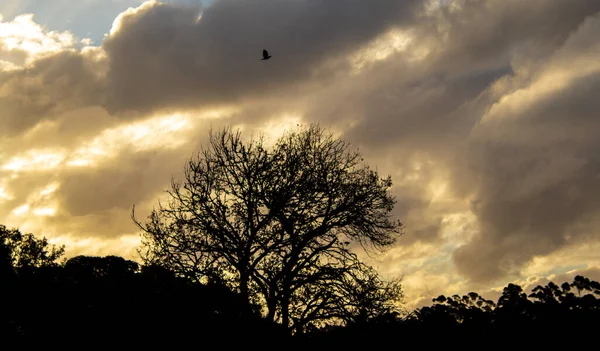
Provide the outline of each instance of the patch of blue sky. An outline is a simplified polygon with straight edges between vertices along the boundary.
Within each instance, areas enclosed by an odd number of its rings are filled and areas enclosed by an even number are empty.
[[[137,7],[145,1],[141,0],[81,0],[77,1],[67,0],[3,0],[0,4],[0,13],[5,21],[10,21],[19,15],[30,13],[34,15],[33,20],[51,31],[63,31],[68,30],[80,39],[87,38],[91,39],[94,45],[100,45],[105,34],[109,32],[116,17],[122,12],[131,7]],[[162,2],[178,3],[192,5],[210,6],[215,0],[163,0]]]

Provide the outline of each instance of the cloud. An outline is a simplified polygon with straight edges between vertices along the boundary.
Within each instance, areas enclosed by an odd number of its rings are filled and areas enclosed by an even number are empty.
[[[0,61],[11,63],[14,67],[20,67],[37,59],[74,46],[74,38],[69,31],[60,32],[54,31],[45,31],[39,24],[35,23],[32,14],[23,14],[15,17],[12,21],[4,22],[0,14]]]
[[[525,2],[517,0],[498,1],[464,0],[455,0],[432,8],[428,14],[428,22],[420,27],[424,43],[436,45],[432,58],[441,73],[452,75],[466,71],[489,71],[502,67],[508,62],[518,62],[529,67],[547,58],[575,31],[585,18],[600,10],[600,4],[593,0],[585,0],[574,2],[535,0]]]
[[[476,290],[494,295],[507,281],[524,281],[594,267],[598,254],[571,259],[573,264],[564,268],[548,259],[570,250],[581,253],[584,245],[597,242],[599,179],[600,173],[597,112],[600,65],[598,1],[489,0],[421,1],[244,1],[222,0],[202,9],[199,5],[148,2],[119,14],[101,45],[82,47],[70,32],[52,32],[36,24],[30,15],[6,23],[11,34],[0,38],[0,159],[0,220],[36,231],[73,246],[73,252],[132,252],[134,230],[129,215],[132,203],[138,204],[141,217],[147,213],[174,173],[180,176],[184,160],[206,140],[208,128],[229,125],[242,128],[246,134],[263,131],[273,138],[295,124],[316,122],[333,130],[362,151],[365,161],[393,179],[397,205],[394,212],[406,225],[407,233],[387,255],[373,262],[387,277],[403,276],[412,307],[429,301],[432,296]],[[22,25],[31,29],[30,44],[7,46],[5,37],[15,42],[15,28]],[[270,50],[274,60],[259,61],[262,48]]]
[[[538,255],[546,255],[572,243],[564,238],[581,235],[593,240],[593,226],[583,224],[598,216],[595,203],[598,170],[596,165],[597,135],[596,100],[592,95],[596,89],[597,53],[597,19],[592,16],[599,8],[596,2],[581,2],[571,9],[570,4],[536,2],[532,8],[524,8],[525,3],[479,2],[461,2],[461,8],[451,13],[443,13],[445,20],[431,14],[439,26],[433,30],[427,26],[413,28],[412,35],[422,35],[424,40],[414,40],[406,47],[409,51],[431,45],[434,35],[441,34],[446,40],[432,42],[441,45],[416,60],[407,60],[403,50],[370,67],[369,74],[348,77],[326,91],[322,101],[315,97],[308,117],[316,121],[325,119],[346,130],[344,135],[367,151],[369,160],[380,165],[402,184],[404,174],[413,172],[412,182],[397,188],[398,212],[407,224],[407,236],[399,242],[409,247],[414,240],[437,240],[443,246],[440,221],[451,210],[459,211],[473,201],[472,212],[476,217],[477,232],[464,246],[451,253],[459,273],[472,280],[470,287],[519,274],[524,265]],[[446,173],[451,181],[444,190],[451,199],[443,210],[429,205],[433,194],[429,189],[441,181],[430,175]],[[547,30],[538,22],[553,18],[560,23]],[[426,160],[427,167],[414,170],[414,159]],[[411,212],[427,214],[425,218],[411,216]],[[430,228],[431,235],[421,232],[420,228]],[[397,259],[391,260],[400,266],[406,262]]]
[[[473,210],[478,216],[481,227],[480,235],[472,242],[457,251],[455,258],[459,270],[475,279],[491,279],[511,273],[536,256],[548,254],[568,244],[567,237],[583,235],[572,228],[589,215],[596,217],[600,214],[596,199],[600,193],[597,180],[600,173],[600,161],[597,156],[600,145],[594,131],[600,129],[600,123],[595,112],[600,106],[594,93],[600,86],[600,66],[594,63],[600,53],[600,43],[594,34],[600,27],[600,17],[590,17],[552,57],[530,83],[503,96],[483,117],[470,136],[465,167],[469,167],[468,171],[461,170],[458,177],[470,182],[473,193]],[[462,176],[471,172],[478,180],[473,184],[474,176]]]
[[[68,0],[41,1],[37,0],[4,0],[0,5],[0,12],[7,19],[11,18],[24,14],[33,14],[36,22],[42,26],[47,28],[51,28],[58,31],[63,31],[67,30],[75,36],[79,38],[90,38],[99,43],[105,33],[109,33],[110,25],[117,15],[131,6],[137,6],[143,1],[137,0],[117,0],[113,1],[99,0],[86,0],[75,2]]]
[[[63,50],[52,55],[36,60],[25,68],[0,72],[0,116],[4,125],[1,134],[9,134],[20,133],[33,127],[41,121],[53,119],[60,115],[76,109],[97,105],[93,102],[102,99],[102,84],[98,77],[97,63],[85,53]]]
[[[322,1],[307,1],[285,2],[266,0],[247,2],[225,0],[217,2],[202,12],[184,7],[149,2],[136,9],[122,14],[103,44],[109,58],[109,88],[108,108],[112,111],[129,110],[144,110],[176,106],[216,105],[263,98],[277,91],[286,90],[288,96],[308,88],[334,74],[341,64],[336,61],[392,26],[400,25],[410,17],[410,12],[418,1],[391,2],[378,0],[367,3],[351,1],[328,2]],[[259,60],[263,48],[269,49],[275,59],[266,63]]]
[[[255,2],[220,1],[201,12],[201,8],[149,1],[136,8],[132,8],[120,14],[101,47],[75,51],[53,46],[53,54],[36,61],[27,69],[5,71],[1,75],[0,107],[9,123],[5,133],[18,132],[32,127],[41,119],[47,119],[75,108],[100,106],[123,118],[138,118],[150,112],[169,111],[185,108],[212,107],[258,99],[285,89],[288,97],[312,86],[323,77],[330,76],[340,64],[332,63],[388,28],[410,18],[410,11],[419,2],[415,1],[398,2],[376,1],[366,4],[338,2],[334,5],[319,1],[303,1],[290,3],[263,0]],[[278,59],[268,65],[258,60],[261,50],[267,46]],[[53,36],[53,32],[43,32],[38,25],[36,35],[46,41]]]

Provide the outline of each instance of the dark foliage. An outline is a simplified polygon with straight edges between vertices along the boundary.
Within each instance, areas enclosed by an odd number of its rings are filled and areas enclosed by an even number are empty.
[[[64,247],[57,247],[49,243],[45,237],[40,239],[36,238],[32,233],[23,234],[19,229],[14,228],[10,229],[5,226],[0,224],[0,263],[2,274],[13,274],[17,272],[23,273],[31,270],[35,268],[56,266],[56,262],[64,253]]]
[[[176,277],[174,273],[157,266],[140,266],[135,262],[114,256],[100,257],[76,256],[61,264],[45,264],[22,271],[11,265],[8,275],[2,277],[1,335],[4,340],[25,347],[38,345],[62,347],[66,346],[91,347],[129,344],[137,346],[186,345],[190,342],[212,344],[229,340],[232,345],[245,339],[258,337],[276,340],[282,335],[277,325],[268,323],[255,313],[241,313],[249,308],[239,296],[226,287],[218,284],[204,285]],[[3,243],[0,247],[7,257],[7,246]],[[233,334],[240,338],[230,339]]]
[[[34,346],[71,348],[122,347],[202,347],[265,349],[358,349],[381,350],[408,344],[425,347],[468,348],[552,346],[594,336],[600,325],[600,283],[581,276],[559,286],[552,282],[535,288],[528,296],[519,285],[507,285],[497,302],[487,300],[474,292],[461,296],[439,296],[433,300],[433,305],[421,308],[404,317],[395,311],[382,309],[379,314],[353,320],[344,325],[311,330],[303,335],[290,336],[284,328],[263,318],[245,299],[225,285],[215,282],[204,284],[193,282],[159,266],[140,266],[135,262],[114,256],[99,257],[77,256],[62,263],[34,260],[45,264],[30,265],[25,270],[15,266],[13,246],[25,243],[2,241],[0,251],[5,274],[1,277],[2,297],[0,320],[0,336],[5,344],[27,349]],[[360,311],[363,303],[373,303],[371,298],[352,301]],[[24,237],[23,242],[42,242],[33,237]],[[44,249],[36,252],[53,252],[45,240]]]
[[[474,292],[462,296],[456,295],[450,297],[442,296],[433,299],[433,305],[421,308],[403,318],[396,317],[386,318],[361,325],[351,325],[347,327],[320,331],[314,334],[308,343],[322,346],[351,347],[363,346],[372,349],[385,349],[388,344],[410,342],[425,346],[472,348],[521,347],[528,345],[539,347],[557,346],[595,335],[600,326],[600,283],[576,275],[572,283],[563,283],[560,288],[553,282],[534,288],[529,296],[518,285],[508,284],[496,303],[485,299]]]

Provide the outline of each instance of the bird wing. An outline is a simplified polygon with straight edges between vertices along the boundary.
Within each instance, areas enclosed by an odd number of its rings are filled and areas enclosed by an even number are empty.
[[[267,50],[263,50],[263,57],[265,58],[269,56]]]

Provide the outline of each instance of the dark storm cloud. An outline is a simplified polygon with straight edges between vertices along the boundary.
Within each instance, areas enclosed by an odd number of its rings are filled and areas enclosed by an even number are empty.
[[[157,5],[147,6],[122,19],[120,29],[103,43],[109,58],[109,108],[116,111],[129,109],[144,110],[168,106],[177,107],[188,105],[229,103],[246,99],[266,97],[270,93],[286,89],[291,94],[310,81],[318,83],[335,73],[335,60],[360,46],[392,26],[402,24],[411,18],[411,11],[418,1],[322,1],[318,0],[284,1],[262,0],[249,2],[221,0],[205,10],[198,21],[199,11],[177,6]],[[267,62],[258,61],[263,47],[271,51],[273,59]]]
[[[561,47],[570,34],[589,16],[600,10],[600,2],[587,0],[570,3],[559,1],[525,1],[455,1],[462,6],[460,11],[451,12],[446,9],[420,18],[421,22],[412,28],[416,37],[409,50],[432,46],[430,54],[422,61],[416,64],[402,60],[404,54],[400,53],[386,61],[369,73],[371,80],[367,82],[356,82],[354,90],[337,96],[336,109],[331,115],[332,119],[350,115],[361,121],[348,132],[348,136],[369,145],[392,143],[404,149],[436,149],[435,154],[454,152],[454,146],[463,140],[488,107],[500,98],[485,91],[498,79],[513,76],[515,67],[521,70],[525,62],[547,59],[551,53]],[[318,119],[328,112],[323,110],[331,107],[316,107],[313,118]]]
[[[468,170],[457,170],[458,178],[469,182],[474,195],[473,210],[478,217],[481,228],[476,239],[456,252],[455,260],[460,271],[475,279],[493,279],[515,271],[534,257],[548,254],[568,244],[569,240],[578,235],[590,236],[589,232],[578,232],[574,227],[600,214],[600,206],[597,200],[600,195],[600,143],[598,137],[600,104],[596,93],[600,87],[600,65],[590,72],[590,66],[577,65],[577,59],[593,63],[600,53],[600,43],[596,34],[600,27],[600,18],[590,18],[557,55],[546,71],[539,76],[541,82],[525,88],[537,93],[533,102],[515,92],[502,103],[474,130],[469,143],[465,166]],[[547,84],[558,84],[560,88],[546,92]],[[558,73],[554,80],[542,80]],[[504,107],[512,103],[515,107]],[[561,70],[569,73],[560,75]]]
[[[445,7],[429,22],[418,29],[420,34],[427,40],[432,40],[439,45],[435,50],[440,54],[435,61],[438,69],[450,70],[449,74],[460,74],[465,71],[488,70],[503,66],[511,60],[523,60],[536,62],[545,59],[565,41],[572,32],[576,30],[585,18],[600,10],[600,2],[593,0],[562,1],[558,0],[533,0],[529,1],[513,0],[460,0],[449,2],[460,5],[460,11],[451,11],[452,6]]]
[[[423,46],[429,47],[430,53],[425,59],[417,64],[403,60],[404,53],[399,53],[374,68],[367,77],[348,82],[350,89],[340,89],[339,85],[334,88],[343,92],[327,97],[336,102],[323,107],[317,106],[311,116],[314,120],[326,118],[331,119],[354,117],[362,121],[348,132],[349,137],[369,144],[393,141],[404,143],[414,148],[416,142],[421,148],[442,144],[446,150],[449,141],[444,138],[463,139],[488,107],[495,101],[486,96],[480,97],[491,84],[502,77],[515,75],[514,68],[523,69],[528,61],[547,60],[582,23],[585,19],[600,10],[600,1],[584,0],[572,2],[539,0],[527,1],[510,0],[506,1],[463,0],[445,3],[460,5],[460,10],[450,10],[451,6],[442,6],[441,10],[420,16],[418,22],[410,28],[415,38],[408,51],[415,50]]]

